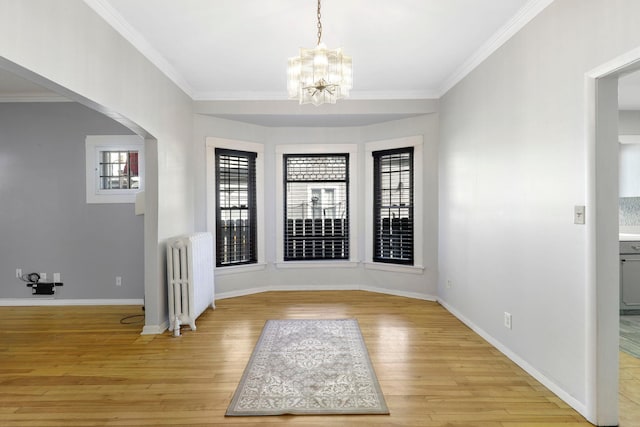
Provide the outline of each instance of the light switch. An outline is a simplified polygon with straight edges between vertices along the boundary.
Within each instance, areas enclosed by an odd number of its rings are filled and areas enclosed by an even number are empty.
[[[574,224],[585,224],[585,206],[574,206]]]

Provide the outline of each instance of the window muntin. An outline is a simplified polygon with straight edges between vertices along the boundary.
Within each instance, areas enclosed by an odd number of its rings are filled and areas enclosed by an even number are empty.
[[[125,151],[100,151],[98,155],[100,159],[98,168],[99,174],[99,190],[139,189],[140,185],[139,166],[138,162],[139,154],[137,150],[127,150]]]
[[[256,153],[216,148],[215,153],[216,199],[216,266],[219,267],[257,263],[257,244],[256,173]]]
[[[349,165],[349,154],[283,154],[284,182],[284,261],[303,260],[336,260],[349,259],[349,213],[348,209]]]
[[[374,185],[373,198],[373,214],[374,234],[373,261],[379,262],[414,265],[414,206],[413,147],[404,148],[372,152],[373,158]]]

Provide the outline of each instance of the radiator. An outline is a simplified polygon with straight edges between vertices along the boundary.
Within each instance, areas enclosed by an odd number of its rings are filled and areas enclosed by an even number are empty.
[[[179,336],[181,325],[188,324],[192,330],[196,330],[195,320],[210,306],[215,309],[214,261],[212,233],[202,232],[172,238],[167,241],[167,262],[169,317],[170,329],[174,331],[174,335]]]

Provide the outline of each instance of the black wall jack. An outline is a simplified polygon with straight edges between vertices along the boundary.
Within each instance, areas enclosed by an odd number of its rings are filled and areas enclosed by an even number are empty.
[[[63,286],[63,282],[37,282],[35,283],[29,283],[25,286],[32,287],[32,295],[55,295],[55,286]]]
[[[21,279],[27,282],[26,286],[32,288],[32,295],[55,295],[55,286],[63,286],[63,282],[40,282],[40,275],[37,273],[30,273],[23,276]]]

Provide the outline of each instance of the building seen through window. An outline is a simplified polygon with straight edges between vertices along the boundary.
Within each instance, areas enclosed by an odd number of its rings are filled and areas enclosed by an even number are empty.
[[[374,166],[374,231],[374,241],[373,260],[379,262],[413,265],[414,259],[414,220],[413,147],[373,152]]]
[[[138,162],[138,151],[100,151],[99,174],[100,190],[129,189],[140,189],[140,180]]]
[[[324,260],[349,259],[349,251],[348,170],[349,154],[288,154],[283,157],[285,174],[285,219],[284,260]]]
[[[220,267],[253,263],[257,262],[256,221],[256,178],[255,165],[256,153],[237,151],[217,148],[215,152],[216,170],[216,265]]]

